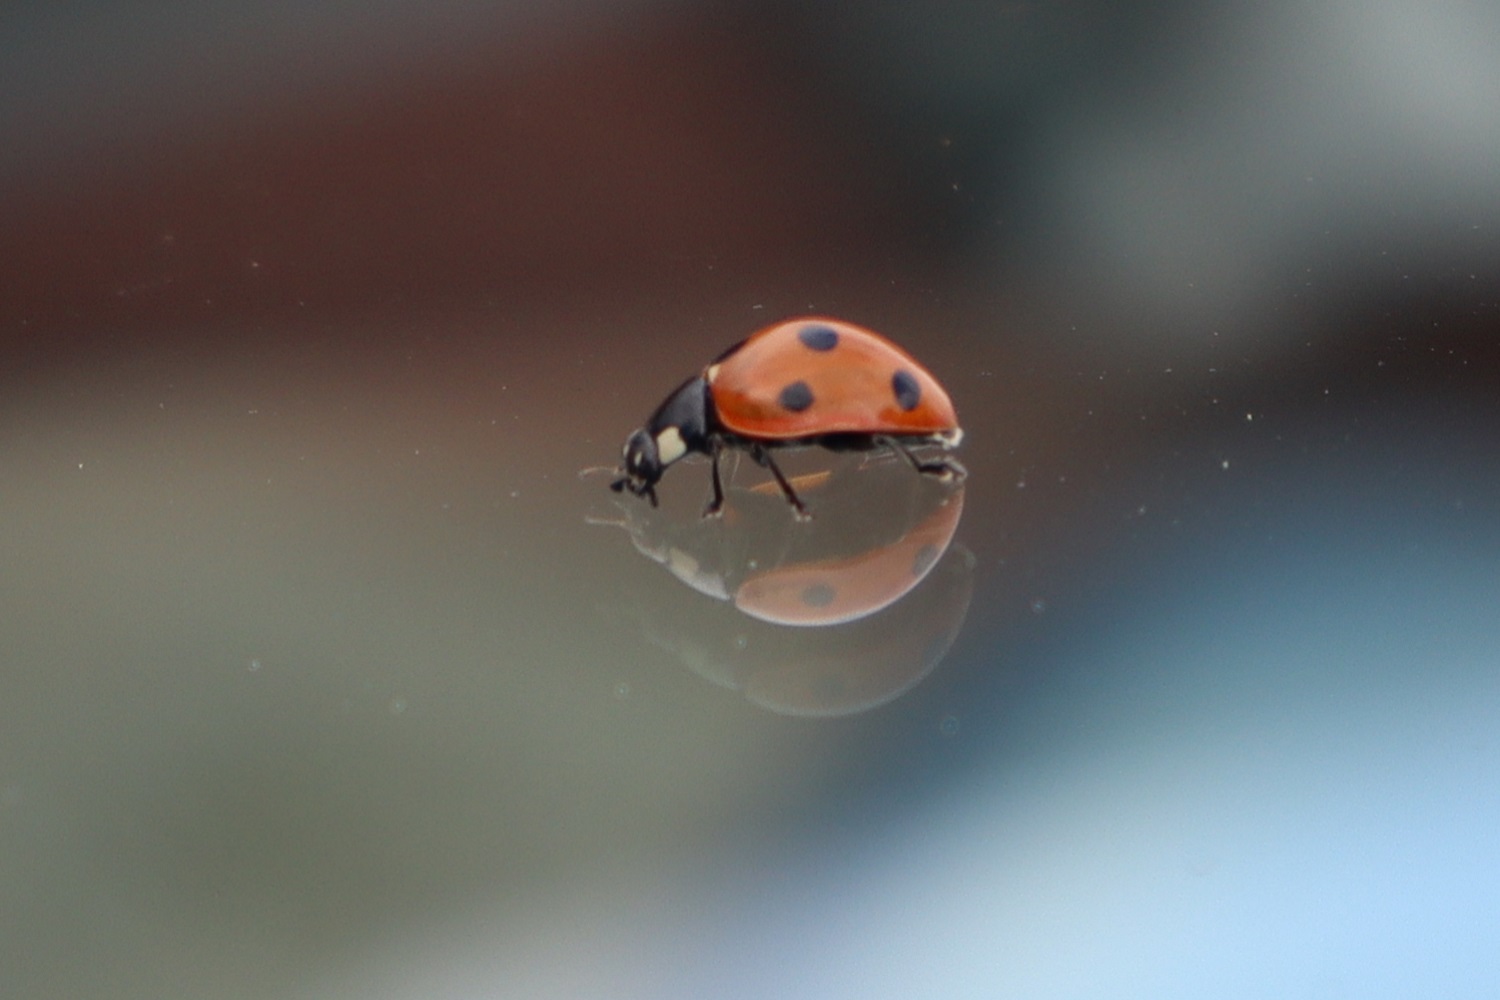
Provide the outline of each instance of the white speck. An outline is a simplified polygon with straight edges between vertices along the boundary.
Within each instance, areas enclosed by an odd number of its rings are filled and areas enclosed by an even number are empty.
[[[629,698],[631,694],[631,687],[628,681],[619,681],[614,688],[614,695],[617,700],[625,700]]]
[[[1222,470],[1228,470],[1230,466],[1230,461],[1226,459],[1221,461],[1220,465]]]
[[[1041,615],[1047,610],[1047,603],[1044,598],[1036,597],[1031,600],[1029,604],[1029,610],[1034,614]]]
[[[388,704],[388,711],[393,716],[397,716],[403,713],[408,708],[408,703],[406,699],[400,696],[396,696],[391,698]]]
[[[253,658],[249,660],[247,667],[250,672],[255,672],[260,670],[262,665],[261,661],[257,658]]]

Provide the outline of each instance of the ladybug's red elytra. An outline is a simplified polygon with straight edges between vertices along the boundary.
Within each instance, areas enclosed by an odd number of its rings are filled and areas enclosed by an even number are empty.
[[[962,465],[947,454],[924,460],[910,450],[931,445],[949,451],[960,444],[962,433],[949,395],[925,368],[898,346],[876,333],[847,322],[823,317],[802,317],[768,326],[726,351],[670,395],[624,445],[623,464],[610,488],[657,501],[655,487],[667,467],[693,451],[711,457],[713,496],[703,514],[717,516],[724,501],[718,458],[726,448],[740,448],[771,473],[798,518],[808,518],[807,510],[771,456],[775,448],[816,445],[835,450],[891,449],[919,472],[948,482],[966,475]]]

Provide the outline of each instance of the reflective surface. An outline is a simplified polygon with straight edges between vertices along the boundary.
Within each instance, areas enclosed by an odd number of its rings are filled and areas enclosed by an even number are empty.
[[[750,701],[781,714],[828,718],[868,711],[902,695],[939,664],[963,627],[972,596],[974,557],[966,548],[949,549],[962,516],[964,485],[919,475],[903,461],[887,455],[862,464],[815,452],[791,456],[835,467],[793,480],[792,485],[816,510],[814,521],[796,520],[773,479],[746,490],[730,487],[721,517],[708,519],[695,512],[658,511],[639,501],[616,503],[635,549],[697,593],[699,600],[683,601],[678,593],[637,592],[629,613],[639,617],[643,639],[676,656],[704,679],[744,693]],[[704,605],[704,597],[728,603],[734,612]]]
[[[981,15],[894,5],[509,5],[482,16],[460,5],[280,8],[8,13],[0,36],[14,81],[0,102],[0,507],[0,993],[72,997],[1332,996],[1494,996],[1500,900],[1499,400],[1500,240],[1499,21],[1473,4],[1139,12],[1093,4],[1003,5]],[[732,496],[770,532],[741,552],[732,531],[691,539],[709,484],[701,463],[671,470],[655,535],[594,476],[664,392],[752,329],[814,311],[888,333],[950,390],[966,432],[961,520],[907,506],[908,469],[810,453],[795,460],[830,547],[811,549],[747,463]],[[766,566],[868,570],[929,527],[952,543],[900,600],[841,626],[775,626],[729,601]]]

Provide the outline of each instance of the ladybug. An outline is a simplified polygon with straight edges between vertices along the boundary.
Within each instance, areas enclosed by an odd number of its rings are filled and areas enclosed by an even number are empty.
[[[670,395],[624,443],[623,464],[610,488],[617,492],[627,490],[657,505],[656,486],[666,468],[693,451],[711,457],[713,495],[703,516],[718,516],[724,502],[719,460],[725,448],[741,449],[772,475],[799,520],[811,516],[771,455],[778,448],[815,445],[838,451],[889,448],[919,472],[948,482],[964,477],[965,469],[952,457],[920,458],[910,450],[915,447],[955,448],[963,438],[952,402],[939,382],[904,350],[880,335],[850,323],[824,317],[802,317],[768,326],[726,351]]]

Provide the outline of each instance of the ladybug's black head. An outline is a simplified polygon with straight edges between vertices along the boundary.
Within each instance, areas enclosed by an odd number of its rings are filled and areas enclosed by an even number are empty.
[[[659,481],[664,471],[656,439],[644,428],[640,428],[631,434],[624,445],[622,466],[619,477],[610,486],[616,493],[626,489],[637,496],[643,496],[649,499],[653,507],[658,505],[654,484]]]
[[[654,487],[666,468],[690,452],[707,452],[709,447],[709,398],[707,385],[701,377],[693,377],[667,398],[643,427],[630,434],[623,447],[623,464],[611,488],[617,492],[628,490],[635,495],[646,497],[656,507],[657,499]]]

